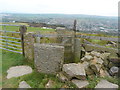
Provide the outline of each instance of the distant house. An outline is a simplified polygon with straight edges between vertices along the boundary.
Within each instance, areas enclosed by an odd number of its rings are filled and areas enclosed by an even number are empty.
[[[56,30],[65,30],[67,28],[61,27],[56,27]]]
[[[101,29],[99,30],[104,30],[106,28],[102,27],[98,27]]]
[[[41,27],[44,29],[51,29],[53,28],[45,27]]]
[[[14,23],[17,21],[12,21]]]

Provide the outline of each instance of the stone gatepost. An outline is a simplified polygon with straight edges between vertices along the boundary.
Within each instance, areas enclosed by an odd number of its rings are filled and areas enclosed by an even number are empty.
[[[74,44],[74,58],[76,63],[78,63],[80,61],[81,51],[81,44],[80,39],[77,39],[76,37]]]
[[[63,46],[53,45],[45,44],[41,44],[35,43],[34,46],[34,60],[35,66],[38,71],[39,72],[49,74],[57,74],[55,73],[60,72],[64,61],[64,48]]]
[[[34,59],[34,48],[35,38],[33,36],[34,33],[30,32],[28,34],[27,32],[24,36],[24,47],[25,53],[25,57],[29,59],[27,60],[31,60],[30,61]]]

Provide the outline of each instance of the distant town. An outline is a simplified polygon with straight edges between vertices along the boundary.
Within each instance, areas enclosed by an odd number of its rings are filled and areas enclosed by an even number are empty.
[[[5,22],[14,23],[19,22],[23,22],[28,23],[29,26],[34,27],[41,27],[45,29],[55,29],[59,27],[67,29],[73,29],[73,23],[76,18],[77,22],[77,31],[93,33],[104,33],[112,35],[117,35],[118,33],[118,18],[116,17],[98,16],[90,15],[68,14],[25,14],[9,13],[1,13],[0,16],[2,17],[2,21],[3,23]]]

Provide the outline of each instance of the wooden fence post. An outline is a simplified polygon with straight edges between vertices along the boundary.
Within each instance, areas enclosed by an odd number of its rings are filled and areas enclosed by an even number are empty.
[[[22,26],[20,26],[19,31],[20,31],[21,39],[22,51],[23,56],[25,56],[24,45],[24,35],[27,31],[27,27],[24,25]]]

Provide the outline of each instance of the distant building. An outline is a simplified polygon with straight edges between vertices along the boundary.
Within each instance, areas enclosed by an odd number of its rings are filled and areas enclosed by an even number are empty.
[[[14,23],[17,21],[12,21]]]
[[[106,28],[102,27],[98,27],[101,29],[99,30],[104,30]]]
[[[67,28],[61,27],[56,27],[56,30],[65,30]]]
[[[45,27],[41,27],[44,29],[51,29],[53,28]]]

